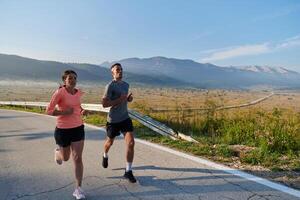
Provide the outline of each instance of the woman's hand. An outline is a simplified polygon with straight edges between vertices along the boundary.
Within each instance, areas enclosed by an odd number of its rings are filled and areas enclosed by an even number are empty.
[[[64,110],[62,114],[65,115],[69,115],[73,114],[74,110],[73,108],[66,108],[68,109]]]
[[[81,115],[86,115],[87,113],[87,111],[83,109],[81,109],[81,113],[80,111]]]
[[[56,110],[54,110],[52,115],[54,116],[65,115],[69,115],[73,114],[74,110],[73,108],[67,108],[67,109],[63,111],[55,109]]]

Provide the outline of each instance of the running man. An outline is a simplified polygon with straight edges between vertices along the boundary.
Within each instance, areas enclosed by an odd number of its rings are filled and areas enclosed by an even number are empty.
[[[64,85],[57,89],[53,95],[49,104],[46,111],[50,115],[57,116],[57,123],[54,135],[56,143],[59,147],[55,149],[55,160],[57,164],[61,165],[63,161],[68,161],[71,154],[75,168],[76,187],[73,196],[77,199],[84,199],[85,197],[83,190],[81,189],[83,174],[83,168],[82,155],[84,144],[85,134],[83,122],[81,115],[85,112],[82,108],[80,99],[83,93],[79,89],[75,88],[77,80],[77,75],[75,71],[67,70],[63,73],[62,78]]]
[[[110,148],[113,144],[115,137],[120,135],[121,132],[124,136],[126,144],[126,166],[124,176],[127,179],[132,183],[137,182],[132,172],[132,164],[134,156],[134,144],[133,125],[128,113],[127,102],[132,102],[133,98],[132,93],[128,94],[129,88],[129,84],[122,80],[122,74],[123,70],[120,63],[116,63],[111,66],[111,69],[113,80],[108,84],[106,86],[102,101],[103,108],[110,107],[110,109],[107,118],[106,130],[107,134],[106,140],[104,144],[104,152],[102,160],[102,166],[107,169],[108,165],[108,152]]]

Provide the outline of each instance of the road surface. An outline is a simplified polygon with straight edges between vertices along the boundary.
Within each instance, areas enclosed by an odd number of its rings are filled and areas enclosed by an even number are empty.
[[[89,200],[103,199],[107,200],[114,199],[128,199],[132,200],[141,199],[187,200],[191,199],[204,200],[237,200],[241,199],[250,200],[262,200],[266,199],[287,200],[299,199],[298,197],[279,191],[257,183],[196,162],[190,159],[179,156],[137,141],[135,148],[134,173],[139,181],[135,185],[122,178],[125,164],[124,142],[122,137],[117,138],[109,154],[109,166],[106,170],[101,167],[102,148],[105,136],[104,129],[86,126],[86,139],[83,157],[85,167],[84,172],[83,188]],[[54,151],[55,145],[53,134],[56,118],[38,114],[4,110],[0,110],[0,200],[29,200],[61,199],[65,200],[73,199],[72,194],[74,187],[73,163],[69,161],[60,166],[54,162]]]

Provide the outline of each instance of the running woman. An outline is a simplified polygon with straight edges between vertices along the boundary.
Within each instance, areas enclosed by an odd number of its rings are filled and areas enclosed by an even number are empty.
[[[68,161],[71,154],[75,168],[76,187],[72,195],[77,199],[85,199],[84,193],[81,187],[82,183],[83,173],[83,169],[82,154],[84,146],[85,133],[84,128],[83,121],[81,115],[85,112],[82,108],[80,99],[83,94],[79,89],[75,88],[77,80],[77,75],[75,71],[71,70],[67,70],[63,73],[62,78],[64,85],[55,91],[47,108],[46,112],[50,115],[57,116],[57,123],[54,134],[55,140],[58,146],[55,150],[55,160],[57,164],[61,165],[64,161]]]
[[[111,69],[113,80],[108,84],[106,86],[102,101],[103,108],[110,107],[110,109],[107,118],[106,130],[107,134],[106,140],[104,144],[104,152],[102,160],[102,166],[107,169],[108,165],[108,152],[110,148],[113,144],[115,137],[120,135],[120,131],[124,136],[126,144],[126,166],[124,176],[127,179],[132,183],[137,182],[132,172],[132,164],[134,156],[134,144],[133,125],[128,113],[127,102],[131,102],[133,99],[132,93],[128,94],[129,88],[129,84],[122,80],[122,74],[123,70],[120,63],[116,63],[111,66]]]

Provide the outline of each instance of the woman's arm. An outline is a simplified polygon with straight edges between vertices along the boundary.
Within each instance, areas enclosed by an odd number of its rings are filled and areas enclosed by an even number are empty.
[[[62,115],[69,115],[73,113],[73,108],[67,108],[66,110],[62,111],[63,110],[58,110],[56,109],[56,105],[58,104],[62,97],[62,95],[60,91],[59,90],[59,89],[52,95],[49,105],[47,106],[46,113],[49,115],[57,116]]]

